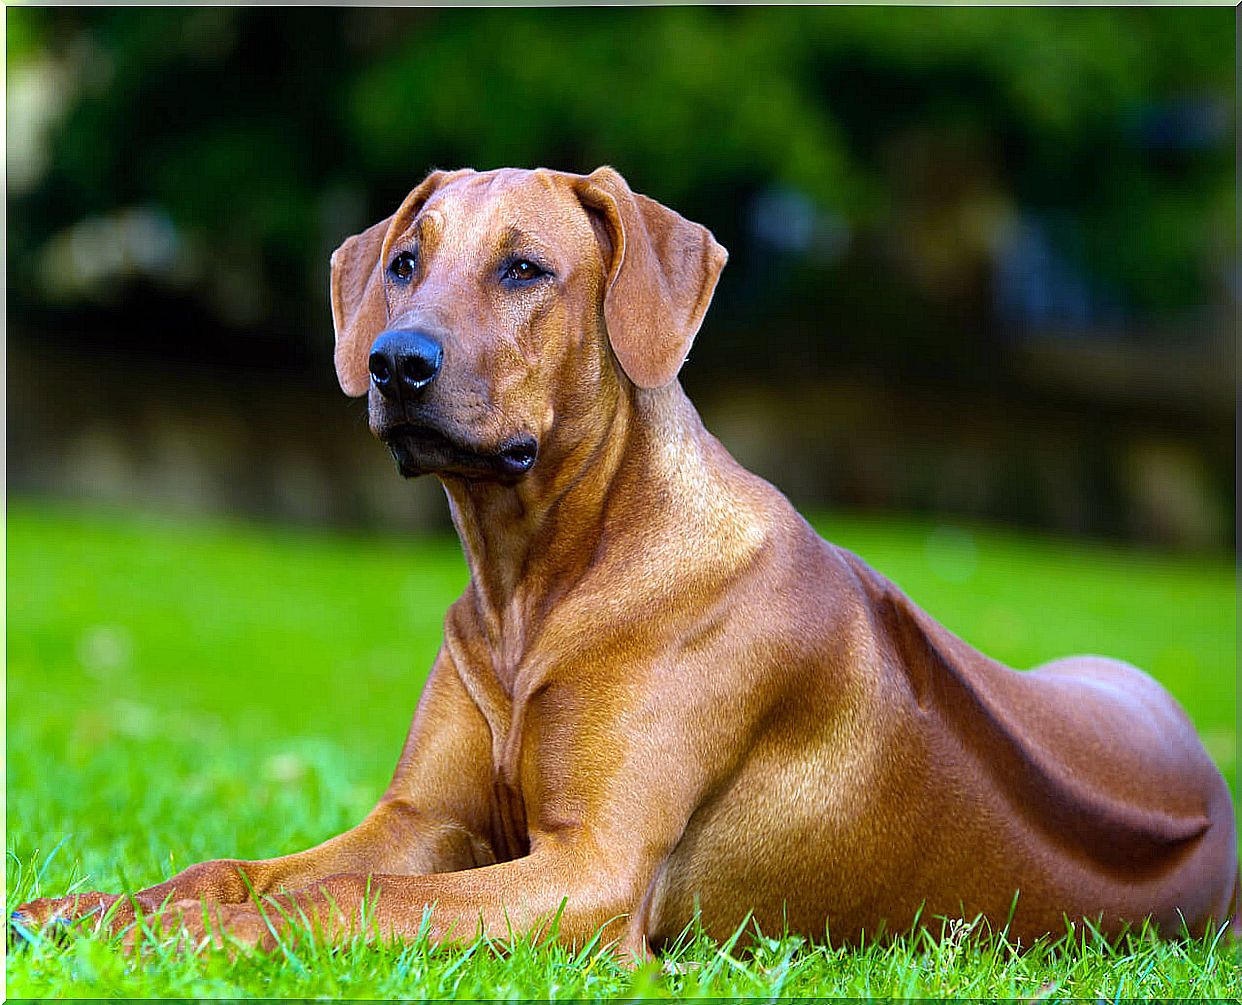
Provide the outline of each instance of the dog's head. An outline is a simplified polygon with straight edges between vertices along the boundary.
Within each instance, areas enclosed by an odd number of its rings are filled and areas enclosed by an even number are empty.
[[[369,395],[370,427],[388,446],[406,476],[431,472],[473,478],[519,479],[538,462],[581,441],[585,427],[616,407],[617,396],[633,387],[652,389],[674,381],[705,314],[727,254],[709,231],[630,189],[617,172],[604,167],[587,176],[540,170],[434,172],[409,194],[393,216],[348,239],[331,257],[331,287],[338,378],[347,395]]]

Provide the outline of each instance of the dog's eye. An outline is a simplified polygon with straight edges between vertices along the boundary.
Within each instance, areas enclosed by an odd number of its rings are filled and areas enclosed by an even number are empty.
[[[523,283],[532,281],[546,274],[544,270],[529,260],[521,259],[510,264],[505,271],[504,276],[508,281]]]
[[[405,283],[410,281],[414,274],[416,263],[416,257],[412,252],[404,251],[399,253],[394,257],[389,266],[389,272],[397,281]]]

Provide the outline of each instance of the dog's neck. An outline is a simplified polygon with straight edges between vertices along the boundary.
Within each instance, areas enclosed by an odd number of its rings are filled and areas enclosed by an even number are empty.
[[[614,407],[601,410],[607,417],[560,457],[551,458],[516,485],[443,478],[471,575],[468,597],[503,684],[517,668],[545,618],[591,573],[604,565],[625,564],[619,575],[661,581],[665,560],[686,563],[660,546],[670,528],[692,520],[713,560],[720,559],[719,542],[737,541],[748,533],[744,516],[739,522],[739,507],[730,502],[734,486],[722,478],[723,458],[736,473],[742,473],[704,429],[693,406],[677,383],[655,391],[627,389],[619,393]],[[636,525],[653,535],[647,541],[636,535]]]

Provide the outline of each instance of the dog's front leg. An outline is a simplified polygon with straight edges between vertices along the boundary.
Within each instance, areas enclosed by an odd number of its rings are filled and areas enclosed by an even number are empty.
[[[264,897],[257,903],[215,908],[191,900],[174,904],[160,916],[164,933],[181,931],[191,945],[240,943],[269,949],[280,939],[296,941],[306,924],[327,943],[338,943],[356,937],[368,939],[413,939],[424,930],[436,942],[468,942],[481,934],[500,940],[529,933],[546,932],[554,922],[559,940],[580,945],[602,930],[601,944],[614,943],[638,957],[646,952],[645,942],[631,921],[649,878],[639,871],[624,876],[586,852],[585,847],[537,851],[518,860],[447,874],[416,876],[351,874],[334,876],[294,893]]]
[[[424,874],[470,868],[493,860],[486,838],[491,734],[447,657],[442,654],[429,678],[393,780],[383,799],[360,825],[309,850],[277,858],[255,861],[224,859],[196,863],[170,879],[129,897],[99,892],[36,900],[19,906],[11,919],[29,931],[88,915],[108,916],[115,929],[133,922],[135,905],[147,914],[177,901],[237,906],[255,896],[304,887],[326,877],[343,874]]]

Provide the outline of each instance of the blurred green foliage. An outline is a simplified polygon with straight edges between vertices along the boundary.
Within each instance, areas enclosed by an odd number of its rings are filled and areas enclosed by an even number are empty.
[[[988,245],[1019,210],[1046,220],[1056,251],[1143,316],[1177,315],[1222,302],[1232,250],[1232,30],[1225,9],[667,8],[516,10],[9,9],[8,26],[10,177],[9,225],[10,311],[36,321],[69,303],[126,312],[130,337],[156,346],[169,341],[165,317],[272,333],[279,344],[326,347],[326,255],[344,236],[382,217],[431,166],[545,165],[583,172],[610,162],[635,186],[714,228],[734,254],[722,293],[738,326],[760,316],[774,323],[833,307],[846,330],[835,351],[865,355],[887,338],[905,355],[933,357],[951,340],[921,308],[939,305],[970,357],[988,342],[976,271]],[[101,292],[56,292],[56,272],[82,267],[47,254],[49,243],[81,221],[135,206],[154,207],[176,230],[177,252]],[[776,262],[747,222],[757,193],[795,191],[850,234],[848,254],[827,262],[804,256]],[[729,353],[727,338],[704,356]]]

